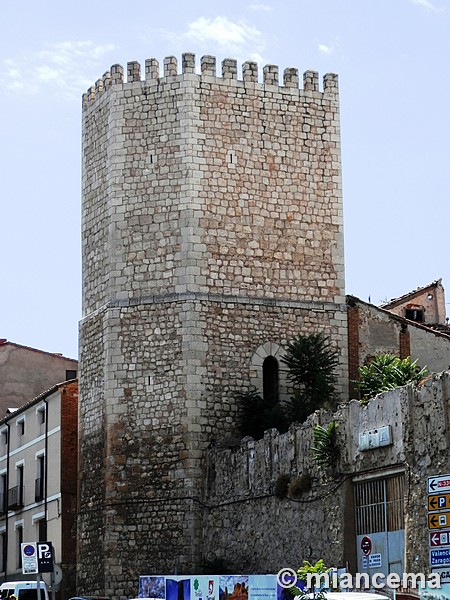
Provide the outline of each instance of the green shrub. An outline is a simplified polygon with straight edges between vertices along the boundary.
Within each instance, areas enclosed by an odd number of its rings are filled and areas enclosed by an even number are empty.
[[[280,433],[286,432],[288,428],[288,423],[284,414],[281,404],[266,400],[254,390],[245,393],[237,394],[237,400],[241,407],[241,421],[240,432],[243,437],[250,436],[256,439],[261,439],[267,429],[277,428]]]
[[[303,494],[311,490],[312,484],[312,479],[309,473],[306,472],[293,479],[289,487],[289,493],[291,497],[295,499],[299,499]]]
[[[325,468],[334,467],[336,461],[338,457],[338,449],[336,443],[336,425],[332,420],[326,428],[319,425],[316,425],[313,431],[314,445],[312,448],[314,458],[320,468]]]
[[[375,356],[368,365],[359,367],[360,380],[355,383],[361,394],[361,400],[366,401],[379,393],[402,386],[412,382],[419,382],[427,373],[426,366],[422,369],[417,365],[417,361],[412,362],[410,357],[401,359],[391,354],[388,353]]]
[[[277,479],[275,485],[275,496],[281,500],[286,498],[288,492],[290,481],[290,476],[287,474],[280,474]]]

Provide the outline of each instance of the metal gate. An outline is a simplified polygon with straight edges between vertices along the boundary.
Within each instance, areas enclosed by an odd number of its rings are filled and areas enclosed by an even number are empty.
[[[397,474],[390,477],[354,482],[355,517],[356,523],[357,565],[359,573],[382,573],[386,575],[393,573],[403,574],[404,570],[404,474]]]

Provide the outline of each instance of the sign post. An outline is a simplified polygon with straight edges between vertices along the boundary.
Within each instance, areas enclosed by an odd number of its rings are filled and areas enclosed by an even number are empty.
[[[450,479],[450,474],[430,476],[427,481],[427,489],[428,499],[427,506],[428,512],[427,516],[429,533],[429,561],[432,572],[438,572],[444,575],[444,579],[440,578],[442,582],[448,581],[448,577],[450,570]]]
[[[22,573],[27,575],[32,574],[37,574],[37,600],[41,600],[40,589],[41,591],[41,573],[53,573],[54,569],[53,556],[53,547],[51,542],[30,542],[30,543],[21,543],[22,569]],[[54,597],[54,589],[52,589],[53,599]]]
[[[38,571],[39,573],[52,572],[53,570],[53,548],[51,542],[37,542],[37,551]]]
[[[35,543],[21,543],[22,569],[22,574],[34,574],[38,573],[37,548]]]

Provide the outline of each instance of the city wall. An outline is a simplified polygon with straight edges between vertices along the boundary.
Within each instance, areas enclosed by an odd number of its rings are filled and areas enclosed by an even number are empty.
[[[285,565],[296,569],[304,560],[315,561],[322,557],[327,564],[356,568],[356,546],[353,511],[353,479],[387,477],[390,473],[403,472],[405,476],[405,492],[404,496],[406,571],[428,572],[427,476],[449,473],[449,425],[450,373],[442,373],[428,378],[417,388],[411,385],[379,395],[364,406],[355,400],[341,407],[334,415],[317,412],[303,425],[292,426],[287,434],[280,435],[275,431],[269,431],[262,440],[243,439],[239,448],[216,448],[209,451],[205,498],[203,551],[205,559],[223,558],[235,572],[276,572]],[[333,473],[319,470],[312,456],[313,429],[316,424],[328,424],[331,419],[337,424],[337,444],[340,455]],[[275,486],[280,475],[289,475],[292,485],[305,472],[311,476],[311,488],[296,499],[275,497]],[[364,431],[390,424],[392,431],[392,445],[365,451],[358,450],[359,434]]]

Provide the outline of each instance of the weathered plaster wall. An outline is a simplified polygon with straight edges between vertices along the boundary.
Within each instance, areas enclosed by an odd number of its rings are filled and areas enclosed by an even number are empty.
[[[445,293],[440,279],[434,283],[404,296],[381,307],[399,316],[405,317],[405,310],[418,308],[424,310],[424,324],[439,324],[446,325]]]
[[[441,335],[437,332],[422,329],[421,327],[408,326],[408,330],[410,335],[411,355],[414,359],[418,359],[420,366],[427,366],[429,372],[439,372],[450,368],[450,336],[445,336]]]
[[[353,333],[357,328],[357,337],[353,342],[353,349],[349,349],[351,355],[356,354],[353,358],[353,364],[363,365],[373,356],[380,353],[391,353],[397,356],[402,354],[410,355],[413,360],[417,359],[420,366],[427,366],[429,372],[441,372],[448,369],[450,362],[450,336],[404,319],[398,319],[387,311],[361,301],[357,300],[354,307],[348,310],[357,311],[357,316],[353,315],[351,328]],[[408,337],[409,352],[401,352],[402,342],[402,335]]]
[[[53,386],[66,380],[66,370],[77,371],[78,365],[76,360],[9,342],[5,340],[0,340],[0,418],[5,416],[8,408],[17,408],[28,402]]]
[[[342,407],[333,415],[316,412],[303,426],[293,426],[284,436],[270,431],[259,441],[244,439],[238,449],[213,449],[208,454],[208,470],[205,497],[210,509],[204,511],[203,550],[205,558],[224,557],[234,570],[249,572],[275,572],[284,566],[298,567],[302,561],[324,558],[327,563],[344,565],[347,560],[354,569],[357,551],[354,530],[352,479],[356,476],[379,477],[395,471],[404,472],[405,478],[406,571],[428,570],[428,540],[426,502],[426,481],[428,476],[449,473],[449,438],[450,373],[442,373],[427,379],[421,387],[408,386],[376,397],[364,406],[355,400]],[[311,454],[313,426],[319,422],[326,424],[332,419],[338,424],[337,441],[340,451],[340,459],[337,465],[338,477],[324,476],[316,467]],[[312,475],[312,490],[300,496],[301,503],[274,497],[274,487],[279,475],[284,473],[294,477],[307,471]],[[392,445],[363,452],[358,449],[359,432],[391,424],[393,439]]]

